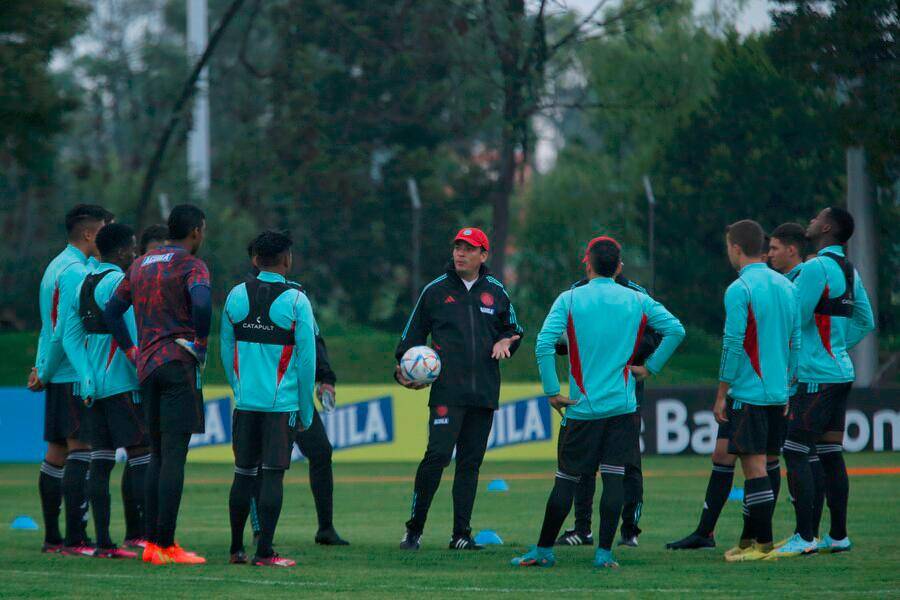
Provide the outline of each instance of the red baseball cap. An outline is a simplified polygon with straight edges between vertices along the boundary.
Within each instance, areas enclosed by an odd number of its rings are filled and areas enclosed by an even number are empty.
[[[454,238],[454,242],[461,240],[466,242],[476,247],[480,247],[489,252],[489,240],[485,233],[481,229],[467,227],[460,230]]]
[[[621,246],[614,238],[607,236],[598,236],[589,241],[582,263],[589,263],[589,256],[591,248],[596,244],[600,242],[611,242],[621,251]]]

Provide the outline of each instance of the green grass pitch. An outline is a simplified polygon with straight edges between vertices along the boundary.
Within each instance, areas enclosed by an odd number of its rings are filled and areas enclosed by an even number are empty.
[[[357,598],[495,596],[516,597],[535,595],[642,597],[754,597],[783,598],[855,596],[881,598],[900,597],[900,475],[851,475],[850,534],[856,546],[851,553],[759,563],[726,564],[721,555],[739,533],[740,505],[729,501],[719,524],[716,551],[665,552],[662,544],[690,532],[703,501],[709,462],[705,457],[645,457],[645,504],[639,548],[617,549],[621,569],[600,571],[591,567],[593,551],[588,548],[559,548],[554,569],[516,569],[508,566],[509,559],[536,540],[554,467],[553,463],[485,463],[473,520],[474,529],[495,528],[506,543],[478,553],[447,551],[451,517],[449,469],[432,508],[421,551],[408,554],[397,549],[410,501],[415,464],[336,465],[335,513],[338,530],[353,543],[350,548],[326,548],[314,546],[315,516],[304,464],[296,464],[287,475],[284,508],[276,537],[278,551],[299,561],[295,569],[279,570],[227,565],[229,539],[227,501],[232,469],[226,465],[189,465],[178,533],[181,543],[209,558],[206,566],[152,567],[137,561],[115,561],[39,554],[41,532],[12,531],[9,525],[17,514],[28,514],[40,521],[36,465],[0,465],[0,598],[260,598],[352,595]],[[900,467],[897,453],[848,455],[849,467]],[[775,517],[776,538],[792,530],[792,510],[783,485]],[[123,529],[118,486],[121,464],[114,473],[112,526],[114,538],[121,539]],[[496,476],[507,476],[510,492],[486,493],[487,483]]]

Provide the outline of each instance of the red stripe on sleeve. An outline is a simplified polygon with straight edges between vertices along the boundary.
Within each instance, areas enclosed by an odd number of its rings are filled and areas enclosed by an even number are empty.
[[[623,374],[626,385],[627,384],[630,372],[628,366],[632,364],[636,356],[645,331],[647,322],[647,315],[643,313],[633,348],[632,354],[628,360],[624,369]]]
[[[573,319],[571,314],[569,314],[567,324],[568,352],[571,374],[580,391],[586,396],[583,380],[582,368],[575,331]]]
[[[758,332],[756,319],[751,305],[748,304],[748,311],[747,324],[743,344],[744,349],[750,360],[752,368],[761,379],[762,377],[759,354]]]
[[[817,329],[824,348],[833,359],[834,357],[831,344],[831,315],[814,314]],[[828,300],[830,294],[828,285],[826,284],[822,294],[821,300]]]

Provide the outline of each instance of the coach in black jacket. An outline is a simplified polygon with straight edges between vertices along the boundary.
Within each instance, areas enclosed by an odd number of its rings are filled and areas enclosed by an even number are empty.
[[[443,469],[449,464],[456,447],[456,467],[453,487],[454,527],[449,549],[480,550],[471,537],[470,521],[477,488],[479,470],[485,453],[494,413],[499,403],[500,379],[499,360],[508,358],[516,351],[523,332],[505,287],[485,266],[489,249],[488,237],[480,230],[466,227],[454,238],[453,261],[444,274],[425,286],[403,332],[396,351],[398,363],[408,348],[425,344],[430,333],[432,346],[442,361],[441,373],[430,389],[429,444],[416,473],[411,519],[406,523],[406,532],[400,548],[411,550],[418,549],[431,501],[439,485]],[[394,377],[400,384],[413,389],[423,388],[405,379],[397,366]]]

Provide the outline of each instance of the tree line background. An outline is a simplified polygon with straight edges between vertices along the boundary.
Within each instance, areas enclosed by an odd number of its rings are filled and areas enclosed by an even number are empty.
[[[739,3],[698,16],[691,0],[622,0],[577,13],[556,0],[305,0],[209,0],[210,32],[227,11],[236,9],[209,61],[213,185],[205,202],[209,239],[201,254],[212,271],[216,302],[247,273],[246,242],[262,227],[290,229],[295,240],[295,275],[309,289],[324,333],[396,334],[412,305],[410,178],[416,179],[423,205],[421,261],[425,283],[442,269],[449,255],[450,237],[460,225],[480,225],[505,252],[493,255],[491,264],[505,275],[524,325],[534,336],[554,296],[580,276],[584,243],[603,232],[623,240],[627,275],[649,286],[645,174],[656,196],[655,294],[695,331],[716,335],[722,324],[721,294],[733,277],[722,247],[723,226],[742,217],[756,218],[768,230],[787,220],[805,223],[821,207],[846,201],[845,148],[864,146],[875,186],[879,252],[879,320],[883,352],[896,351],[900,304],[900,186],[897,36],[898,8],[893,0],[774,1],[773,28],[763,33],[740,37],[733,26]],[[160,195],[171,205],[197,199],[187,175],[184,154],[191,113],[180,114],[146,206],[140,194],[154,152],[193,64],[186,56],[184,0],[6,0],[0,6],[0,324],[6,330],[38,329],[37,288],[44,265],[65,244],[62,215],[75,202],[102,203],[130,224],[161,222]],[[556,144],[554,164],[541,164],[542,138]]]

